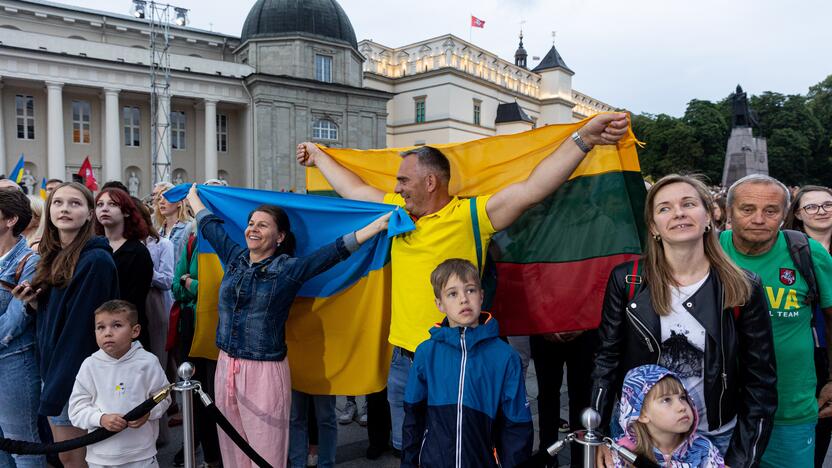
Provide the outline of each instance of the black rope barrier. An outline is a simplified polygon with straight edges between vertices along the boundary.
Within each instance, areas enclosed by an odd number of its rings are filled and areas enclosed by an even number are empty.
[[[197,392],[199,393],[201,402],[205,406],[207,413],[213,421],[216,424],[229,436],[238,448],[240,448],[259,468],[274,468],[262,456],[257,453],[239,433],[216,406],[209,396],[198,387]]]
[[[54,454],[78,449],[104,440],[117,434],[102,427],[81,437],[56,443],[48,444],[0,438],[0,451],[23,455],[33,455]],[[171,386],[169,386],[140,404],[122,417],[128,422],[137,420],[145,416],[160,402],[168,396]]]

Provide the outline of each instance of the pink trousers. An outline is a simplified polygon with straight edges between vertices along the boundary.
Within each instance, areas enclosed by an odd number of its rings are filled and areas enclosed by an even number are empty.
[[[220,350],[215,377],[215,389],[216,405],[234,427],[242,436],[268,463],[276,467],[286,467],[289,435],[289,423],[291,408],[291,381],[288,361],[258,361],[232,358]],[[255,464],[246,456],[222,430],[218,429],[220,447],[224,466],[236,468],[256,468]]]

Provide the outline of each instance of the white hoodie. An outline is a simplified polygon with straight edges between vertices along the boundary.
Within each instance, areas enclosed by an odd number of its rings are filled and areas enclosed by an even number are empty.
[[[90,431],[101,428],[100,419],[105,414],[125,414],[143,402],[168,383],[163,370],[156,356],[144,350],[139,342],[135,341],[128,352],[120,359],[114,359],[101,350],[94,353],[83,362],[78,373],[69,402],[69,416],[73,426]],[[158,422],[170,404],[169,397],[152,408],[148,422],[138,428],[128,428],[101,442],[87,447],[86,462],[101,465],[119,465],[147,459],[156,455],[155,443],[158,435]]]

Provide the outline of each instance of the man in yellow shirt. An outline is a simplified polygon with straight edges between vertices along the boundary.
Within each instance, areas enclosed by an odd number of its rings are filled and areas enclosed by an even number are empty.
[[[472,200],[462,200],[449,194],[450,164],[441,152],[427,145],[402,153],[402,161],[397,174],[395,193],[389,194],[369,185],[308,141],[297,146],[297,161],[304,166],[316,166],[339,195],[349,199],[395,204],[404,207],[417,224],[414,231],[394,238],[391,249],[392,277],[392,314],[389,341],[395,346],[388,383],[388,398],[391,408],[393,447],[401,449],[401,430],[403,419],[403,397],[413,353],[418,345],[429,337],[429,329],[444,316],[436,307],[429,279],[431,270],[448,258],[462,258],[481,266],[490,239],[495,232],[507,228],[528,209],[542,201],[562,185],[594,146],[615,144],[627,133],[627,114],[610,114],[597,115],[538,164],[526,180],[511,185],[491,195],[479,196]]]

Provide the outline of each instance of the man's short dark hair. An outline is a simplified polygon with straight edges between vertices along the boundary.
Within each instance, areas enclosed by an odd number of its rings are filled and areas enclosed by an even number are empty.
[[[0,190],[0,210],[4,218],[8,218],[17,217],[17,221],[12,230],[13,235],[17,238],[30,223],[33,215],[28,197],[22,191],[14,190]]]
[[[412,155],[416,156],[420,164],[429,170],[434,172],[447,184],[450,180],[450,163],[443,153],[437,149],[429,146],[419,146],[421,147],[399,153],[403,158]]]
[[[113,314],[119,314],[123,313],[127,315],[127,319],[131,326],[138,324],[138,313],[136,307],[130,302],[123,300],[111,300],[104,303],[95,310],[94,315],[97,316],[104,313]]]
[[[464,282],[469,281],[481,286],[479,272],[475,266],[469,261],[464,259],[454,258],[444,261],[432,271],[430,279],[431,283],[436,298],[440,298],[442,291],[453,276],[457,277]]]
[[[54,178],[50,179],[49,178],[46,182],[46,186],[47,185],[54,183],[62,183],[64,182],[60,179]]]

